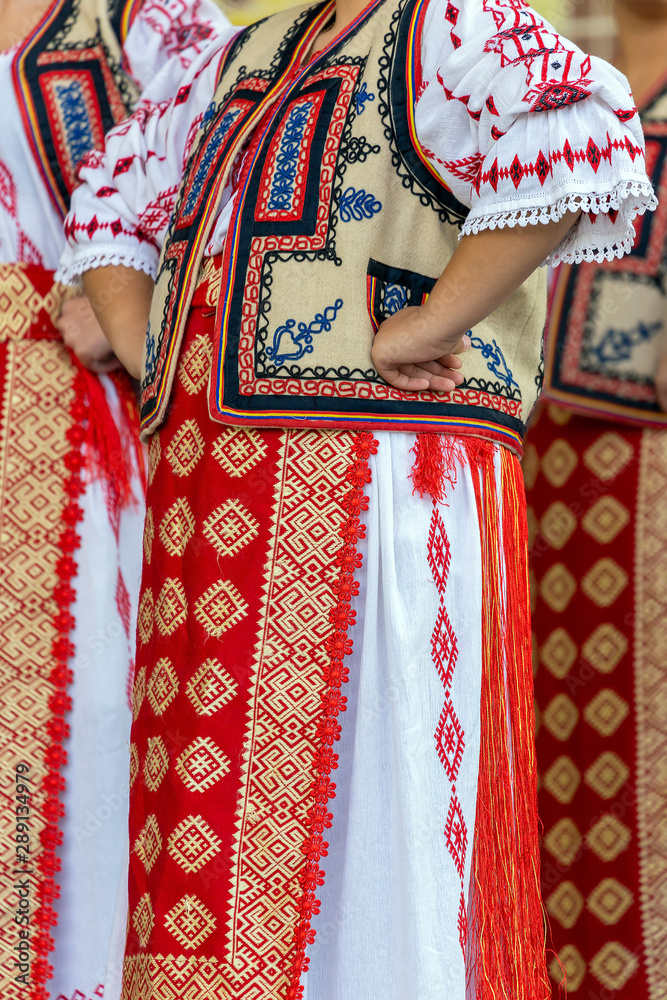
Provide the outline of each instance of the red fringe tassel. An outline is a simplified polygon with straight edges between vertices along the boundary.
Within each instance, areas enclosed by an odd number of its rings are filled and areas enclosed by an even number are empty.
[[[552,994],[546,969],[545,920],[541,902],[537,802],[537,771],[534,740],[533,678],[532,673],[525,494],[518,460],[505,449],[500,449],[501,475],[501,498],[497,496],[492,447],[477,448],[468,461],[478,473],[474,478],[482,541],[483,583],[483,663],[480,764],[469,922],[468,971],[470,986],[478,1000],[547,1000]]]

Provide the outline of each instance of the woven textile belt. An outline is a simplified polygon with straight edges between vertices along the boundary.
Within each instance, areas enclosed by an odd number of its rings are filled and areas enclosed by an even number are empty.
[[[29,339],[36,340],[60,340],[60,335],[54,324],[60,313],[63,302],[79,293],[54,282],[54,273],[36,265],[26,264],[0,264],[0,343]]]

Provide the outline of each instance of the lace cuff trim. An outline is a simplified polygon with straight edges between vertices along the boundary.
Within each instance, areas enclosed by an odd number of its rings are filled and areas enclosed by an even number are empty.
[[[562,263],[602,262],[620,258],[631,251],[635,238],[635,232],[632,222],[635,217],[656,208],[658,203],[652,187],[648,182],[627,181],[620,184],[611,192],[601,195],[573,193],[550,205],[501,212],[469,218],[462,227],[461,236],[475,234],[483,230],[522,227],[559,221],[568,212],[580,211],[585,215],[603,216],[603,220],[590,221],[584,232],[579,224],[575,225],[558,247],[549,256],[543,264],[555,266]],[[620,215],[613,225],[605,218],[614,211]],[[607,226],[597,225],[604,220]]]
[[[97,251],[93,254],[87,255],[78,255],[76,259],[61,265],[56,273],[55,280],[65,285],[80,285],[80,276],[90,270],[108,266],[123,266],[144,272],[155,280],[157,275],[158,257],[148,256],[129,249],[120,252],[117,247],[114,251],[103,252]]]

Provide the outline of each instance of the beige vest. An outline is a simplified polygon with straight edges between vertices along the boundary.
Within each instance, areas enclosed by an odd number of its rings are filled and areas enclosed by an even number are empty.
[[[142,5],[142,0],[86,0],[85,4],[73,0],[59,0],[20,47],[14,59],[17,96],[26,128],[26,133],[55,205],[64,216],[68,210],[71,193],[77,185],[76,168],[85,154],[93,148],[102,149],[106,132],[127,115],[138,95],[135,86],[122,68],[122,44],[133,20]]]
[[[229,51],[205,131],[189,165],[161,262],[147,340],[143,389],[143,429],[149,434],[164,418],[197,273],[224,186],[240,150],[247,146],[234,214],[226,241],[209,398],[210,417],[224,423],[259,426],[354,427],[446,431],[484,436],[519,451],[524,426],[538,392],[545,305],[545,274],[536,274],[499,309],[473,331],[473,349],[465,358],[466,383],[444,400],[429,393],[400,393],[380,379],[370,358],[374,332],[385,317],[406,305],[421,305],[452,256],[466,211],[431,169],[417,142],[412,121],[414,62],[424,4],[417,0],[376,0],[336,43],[304,67],[302,63],[313,39],[332,14],[332,2],[284,12],[244,32]]]

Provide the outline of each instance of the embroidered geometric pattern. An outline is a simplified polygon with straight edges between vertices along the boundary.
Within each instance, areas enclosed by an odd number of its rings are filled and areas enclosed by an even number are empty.
[[[181,946],[187,950],[194,950],[211,934],[216,924],[214,916],[196,897],[187,895],[167,914],[164,924]]]
[[[461,883],[461,893],[458,922],[459,938],[464,957],[467,949],[467,917],[465,873],[468,843],[467,826],[456,791],[456,782],[465,750],[465,734],[454,709],[451,697],[451,686],[458,656],[457,640],[446,610],[445,598],[451,562],[451,550],[443,520],[434,501],[428,541],[428,562],[439,596],[439,610],[431,640],[431,646],[433,661],[444,687],[445,699],[435,736],[437,752],[451,786],[451,795],[444,832],[446,843]]]
[[[148,749],[144,761],[144,778],[146,786],[150,791],[157,791],[169,767],[169,755],[163,740],[160,736],[148,738]]]
[[[194,610],[195,617],[211,636],[218,638],[239,621],[247,615],[247,605],[240,593],[230,581],[222,580],[210,587],[204,595],[197,600]]]
[[[172,554],[183,555],[188,543],[194,534],[195,524],[193,515],[187,500],[183,498],[176,501],[164,516],[160,525],[160,537],[167,550]]]
[[[210,515],[204,523],[203,534],[211,543],[221,556],[234,556],[251,541],[258,534],[258,525],[256,520],[238,500],[234,499],[226,502]]]
[[[178,758],[176,764],[176,770],[184,784],[193,792],[206,792],[229,771],[229,762],[226,756],[210,737],[197,737]]]
[[[235,681],[217,660],[209,659],[201,665],[187,684],[186,693],[198,715],[209,716],[214,714],[222,708],[236,695],[238,687]]]
[[[147,698],[156,716],[162,715],[177,695],[179,685],[177,675],[170,662],[167,658],[162,658],[156,663],[147,686]]]
[[[168,839],[167,849],[181,867],[187,872],[196,872],[210,861],[219,853],[221,842],[212,829],[201,816],[194,816],[190,815],[177,826]]]

